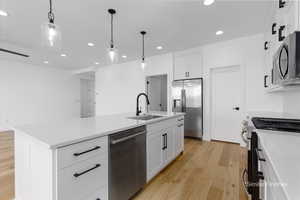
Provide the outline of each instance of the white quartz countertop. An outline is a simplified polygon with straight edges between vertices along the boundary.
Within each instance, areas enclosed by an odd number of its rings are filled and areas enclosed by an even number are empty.
[[[46,123],[30,125],[26,125],[18,126],[14,127],[16,134],[21,133],[29,136],[34,138],[48,146],[48,147],[53,149],[65,146],[86,140],[108,135],[110,134],[140,126],[149,124],[184,115],[184,113],[154,113],[152,114],[164,116],[162,117],[146,121],[140,120],[129,119],[128,117],[133,117],[135,114],[122,114],[103,116],[99,116],[91,118],[79,118],[57,121]]]
[[[299,200],[300,198],[300,150],[300,133],[292,133],[276,131],[256,130],[260,139],[261,144],[266,154],[270,160],[274,170],[280,182],[284,184],[283,189],[286,195],[289,200]]]

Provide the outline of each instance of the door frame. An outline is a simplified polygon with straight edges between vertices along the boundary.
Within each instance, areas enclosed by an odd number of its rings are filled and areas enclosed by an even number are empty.
[[[225,70],[223,71],[230,69],[238,68],[240,73],[241,78],[240,82],[241,86],[241,103],[240,107],[241,117],[241,122],[245,116],[246,107],[245,109],[246,101],[246,72],[244,67],[240,64],[234,64],[236,65],[231,65],[215,67],[211,67],[209,70],[209,103],[210,101],[209,110],[209,125],[210,139],[213,140],[212,129],[213,123],[212,106],[213,92],[212,93],[213,85],[212,83],[213,79],[213,75],[214,71],[219,70]],[[241,137],[238,137],[238,141],[241,146],[244,146],[244,144]]]

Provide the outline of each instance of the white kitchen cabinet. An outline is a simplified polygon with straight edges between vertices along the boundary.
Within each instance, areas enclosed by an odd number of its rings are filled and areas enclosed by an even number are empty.
[[[183,151],[184,141],[184,134],[183,125],[184,121],[183,122],[184,117],[179,117],[181,118],[177,118],[170,120],[166,120],[166,121],[151,125],[147,129],[148,133],[147,134],[147,181],[149,181],[171,162]],[[182,126],[178,126],[179,122]]]
[[[195,48],[197,49],[193,49],[174,53],[174,80],[187,79],[198,78],[202,77],[203,68],[202,59],[202,50],[199,48]]]
[[[162,166],[167,166],[175,157],[174,145],[175,135],[174,129],[172,126],[164,131],[165,139],[165,148],[163,148],[163,157],[164,165]]]
[[[183,121],[178,121],[179,123],[178,122],[174,129],[174,149],[175,155],[179,155],[182,151],[183,153],[184,147],[184,125]]]
[[[273,86],[272,80],[273,78],[272,70],[273,66],[273,57],[276,52],[281,45],[285,37],[294,32],[300,30],[299,17],[300,11],[299,13],[299,8],[300,4],[299,1],[289,0],[276,0],[270,2],[270,7],[268,11],[267,18],[265,19],[266,23],[264,37],[264,42],[263,47],[265,52],[264,55],[264,86],[267,90]],[[283,2],[282,6],[278,6],[281,4],[278,2]]]
[[[163,133],[161,132],[155,132],[153,133],[148,133],[147,136],[147,181],[148,181],[157,174],[162,169],[164,164],[163,151],[162,152],[163,144]]]

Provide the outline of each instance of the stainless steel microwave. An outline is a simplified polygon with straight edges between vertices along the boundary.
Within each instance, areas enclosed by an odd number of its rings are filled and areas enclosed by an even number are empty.
[[[273,58],[272,83],[272,84],[277,85],[285,85],[300,84],[300,32],[296,31],[285,38],[282,44],[275,54]]]

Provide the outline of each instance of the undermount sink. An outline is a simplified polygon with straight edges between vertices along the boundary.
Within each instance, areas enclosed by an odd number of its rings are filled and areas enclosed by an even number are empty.
[[[164,116],[154,115],[143,115],[139,116],[129,117],[129,119],[142,120],[149,120],[159,118]]]

